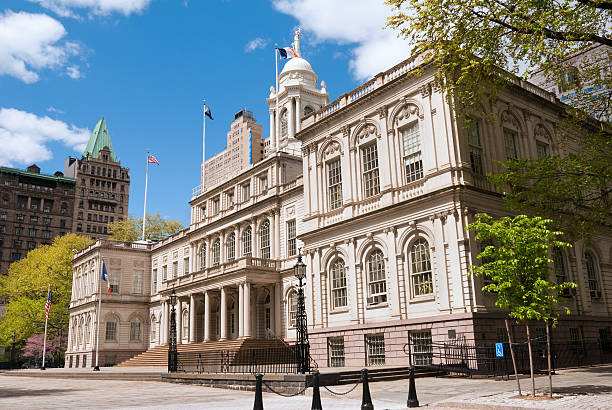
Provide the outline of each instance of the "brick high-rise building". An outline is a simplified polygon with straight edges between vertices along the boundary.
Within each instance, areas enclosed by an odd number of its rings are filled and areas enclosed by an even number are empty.
[[[75,179],[67,178],[59,171],[52,175],[40,174],[40,168],[33,164],[26,171],[0,166],[0,274],[7,274],[9,265],[25,257],[28,251],[33,249],[41,244],[50,244],[55,236],[60,236],[71,231],[73,224],[73,213],[75,197]]]
[[[107,224],[117,220],[122,220],[127,217],[128,213],[129,190],[130,182],[129,168],[122,167],[119,159],[115,154],[105,120],[101,118],[97,123],[81,159],[68,157],[65,162],[64,172],[67,177],[76,179],[76,184],[74,206],[74,217],[71,229],[74,233],[87,235],[95,239],[105,238],[109,236]]]

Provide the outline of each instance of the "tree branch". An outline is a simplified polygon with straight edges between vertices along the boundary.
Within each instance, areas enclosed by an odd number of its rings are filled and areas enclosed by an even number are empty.
[[[607,1],[587,0],[575,0],[578,2],[587,6],[599,9],[608,10],[612,10],[612,2]]]

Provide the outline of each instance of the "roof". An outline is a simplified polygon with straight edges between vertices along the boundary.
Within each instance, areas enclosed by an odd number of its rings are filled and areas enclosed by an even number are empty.
[[[99,151],[106,146],[110,149],[110,153],[112,161],[117,162],[117,158],[114,151],[106,123],[103,116],[96,125],[83,154],[83,158],[85,158],[89,155],[94,158],[97,158]]]
[[[70,178],[62,177],[30,172],[24,171],[18,169],[6,167],[0,167],[0,173],[5,173],[30,177],[45,180],[74,184],[76,183],[76,179]]]

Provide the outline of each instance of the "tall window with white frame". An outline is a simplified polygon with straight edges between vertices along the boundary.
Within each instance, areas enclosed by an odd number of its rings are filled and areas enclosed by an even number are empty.
[[[182,314],[182,338],[186,340],[189,336],[189,312],[185,309]]]
[[[270,259],[270,227],[269,220],[265,219],[260,226],[259,230],[260,258]]]
[[[403,150],[403,158],[406,176],[406,183],[413,182],[423,178],[423,170],[421,146],[421,139],[419,125],[418,121],[417,121],[402,129],[401,131]]]
[[[330,211],[340,208],[342,205],[342,182],[341,163],[340,158],[335,158],[337,159],[332,160],[327,163],[328,181],[328,206]]]
[[[244,229],[244,230],[242,234],[242,256],[251,256],[252,254],[252,234],[251,227],[249,226]]]
[[[153,269],[152,274],[152,293],[158,292],[157,291],[158,274],[158,270],[157,269]]]
[[[412,245],[410,254],[411,270],[411,276],[413,287],[413,292],[414,296],[428,295],[433,293],[433,288],[431,264],[429,245],[425,239],[419,238]]]
[[[135,318],[130,321],[130,341],[140,341],[141,339],[141,321],[137,318]]]
[[[596,266],[595,259],[589,250],[584,255],[589,289],[591,298],[599,298],[602,296],[599,284],[598,271]]]
[[[112,270],[110,276],[110,288],[111,294],[119,294],[120,286],[120,281],[121,271],[119,270]]]
[[[379,173],[377,149],[377,144],[375,142],[362,148],[361,147],[362,159],[362,166],[363,192],[365,199],[376,195],[380,192]]]
[[[151,316],[150,338],[151,343],[152,342],[156,342],[157,341],[156,336],[157,338],[157,322],[155,316]]]
[[[294,256],[297,254],[296,233],[296,220],[288,220],[287,223],[287,257]]]
[[[213,257],[213,266],[216,266],[220,264],[220,239],[218,238],[214,241],[212,249]]]
[[[206,267],[206,258],[207,246],[204,242],[200,248],[199,257],[199,265],[200,269],[205,269]]]
[[[132,293],[135,295],[142,295],[143,291],[143,271],[134,271],[133,275],[133,279],[132,286],[133,286]]]
[[[369,304],[373,304],[385,302],[387,301],[387,297],[385,271],[385,263],[383,254],[381,250],[377,249],[370,253],[367,259],[368,289],[370,297],[368,299]]]
[[[296,324],[298,299],[297,293],[294,289],[289,293],[288,302],[288,326],[291,328],[295,328]]]
[[[517,132],[508,129],[504,129],[504,142],[506,154],[506,160],[518,160],[517,137]]]
[[[117,320],[114,318],[110,318],[106,320],[106,325],[105,340],[108,341],[117,341]]]
[[[555,272],[556,278],[556,282],[559,284],[563,283],[567,281],[567,273],[564,259],[563,254],[560,248],[555,247],[553,250],[553,261]]]
[[[232,232],[228,237],[226,245],[226,254],[227,260],[234,260],[235,258],[235,249],[236,237],[234,232]]]
[[[468,126],[468,139],[470,162],[471,168],[473,172],[480,175],[484,175],[482,160],[483,150],[481,143],[480,133],[479,128],[479,123],[474,119],[469,119],[470,122]]]
[[[345,266],[343,259],[338,259],[332,264],[331,269],[331,285],[332,307],[334,309],[344,308],[347,307],[347,288]]]

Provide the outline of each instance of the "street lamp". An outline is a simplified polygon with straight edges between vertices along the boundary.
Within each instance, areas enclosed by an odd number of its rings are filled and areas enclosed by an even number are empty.
[[[171,310],[170,322],[171,320],[170,333],[168,355],[168,372],[177,372],[178,356],[177,347],[176,324],[176,315],[175,306],[177,302],[177,298],[174,287],[170,296]]]
[[[303,286],[302,282],[306,276],[306,265],[302,262],[301,251],[296,264],[294,267],[294,275],[299,281],[297,307],[296,327],[297,333],[297,360],[298,372],[303,374],[310,372],[310,362],[309,345],[307,329],[307,318],[305,308]]]

